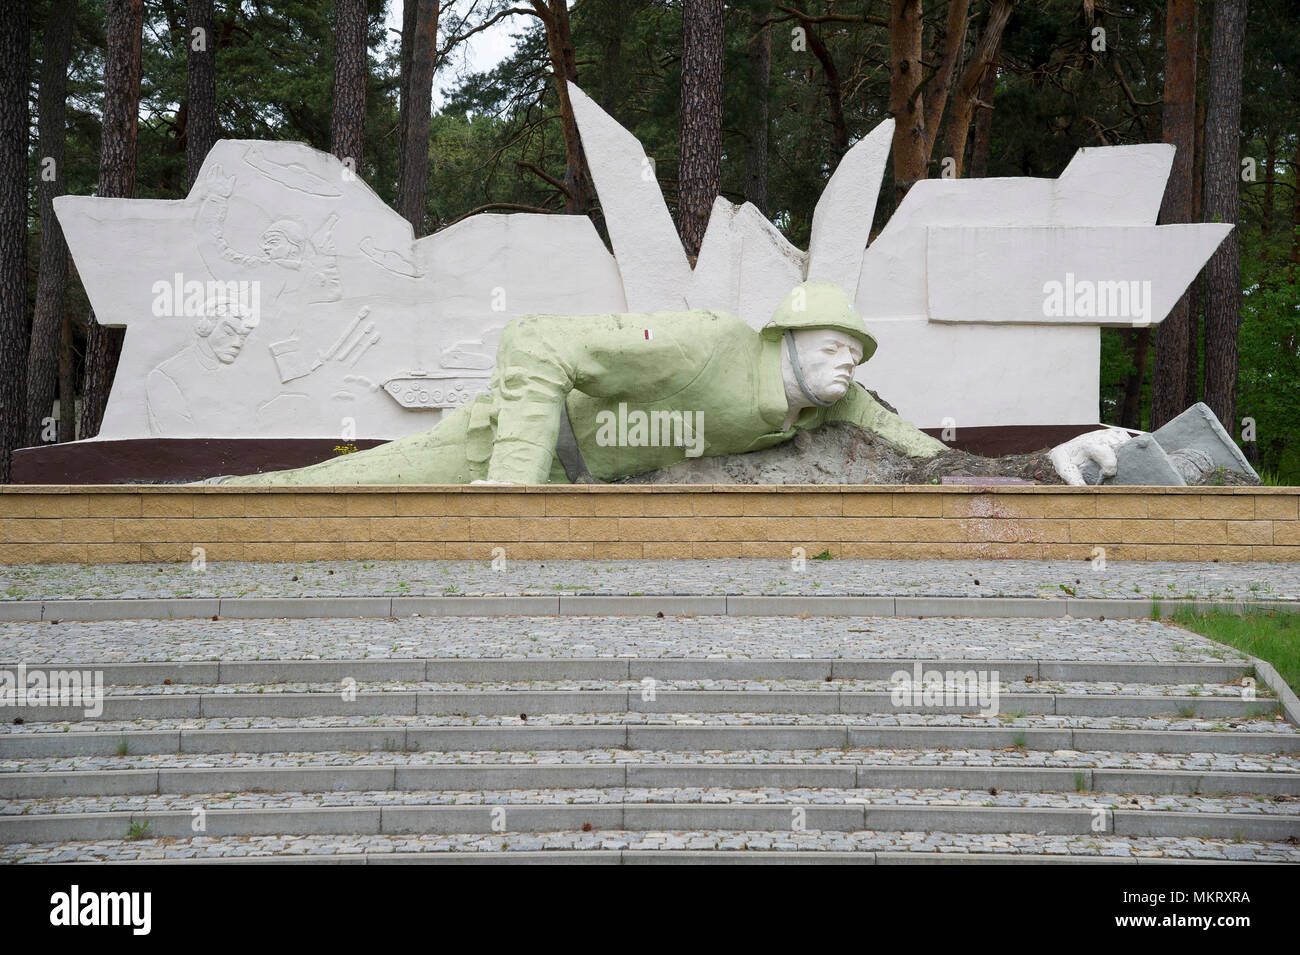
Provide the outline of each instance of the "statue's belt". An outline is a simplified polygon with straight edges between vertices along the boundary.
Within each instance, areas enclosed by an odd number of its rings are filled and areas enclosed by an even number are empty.
[[[581,452],[567,412],[566,403],[562,402],[556,449],[556,453],[571,483],[576,484],[600,483],[589,471]]]

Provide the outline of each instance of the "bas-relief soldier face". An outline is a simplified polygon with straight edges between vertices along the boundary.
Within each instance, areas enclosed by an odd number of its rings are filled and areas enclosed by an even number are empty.
[[[261,246],[263,254],[273,261],[296,261],[301,257],[299,247],[280,231],[269,230],[262,235]]]
[[[251,328],[245,325],[240,318],[227,316],[220,319],[212,331],[207,337],[207,343],[213,354],[222,364],[230,364],[234,362],[242,348]]]
[[[862,350],[860,343],[845,333],[829,329],[805,329],[794,331],[793,335],[805,381],[809,389],[819,398],[832,403],[844,397],[853,381],[855,368],[861,358]]]

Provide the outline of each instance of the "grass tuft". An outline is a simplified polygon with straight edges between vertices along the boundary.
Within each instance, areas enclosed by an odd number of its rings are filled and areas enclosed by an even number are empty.
[[[1178,625],[1271,663],[1292,689],[1300,694],[1300,613],[1272,611],[1238,615],[1219,612],[1202,614],[1180,609],[1171,620]]]

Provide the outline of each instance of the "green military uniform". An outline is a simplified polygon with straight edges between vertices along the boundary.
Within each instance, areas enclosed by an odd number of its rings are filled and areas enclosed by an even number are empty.
[[[571,434],[587,471],[597,480],[608,481],[667,467],[691,455],[713,456],[761,450],[791,439],[797,431],[832,421],[848,421],[888,439],[914,457],[929,458],[946,447],[885,409],[855,382],[834,405],[802,409],[790,428],[784,427],[789,411],[782,374],[781,350],[786,329],[829,328],[843,331],[861,342],[865,362],[876,346],[843,290],[831,283],[813,281],[796,288],[761,333],[733,315],[714,311],[666,312],[575,317],[538,315],[517,318],[503,330],[489,391],[451,413],[429,431],[300,469],[225,479],[222,483],[314,485],[464,483],[480,480],[525,484],[569,483],[574,467],[562,462],[556,446]],[[637,412],[661,426],[649,435],[682,437],[674,443],[626,429],[632,440],[610,440],[612,421],[637,420]]]

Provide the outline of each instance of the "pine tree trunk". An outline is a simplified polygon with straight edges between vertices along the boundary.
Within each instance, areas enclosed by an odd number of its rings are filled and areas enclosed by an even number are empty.
[[[849,135],[844,113],[840,77],[832,56],[817,33],[813,24],[807,20],[801,20],[801,24],[806,33],[809,49],[818,60],[823,70],[830,132],[829,141],[832,171],[838,166],[839,161],[848,150],[849,142]]]
[[[1208,222],[1237,223],[1239,202],[1239,151],[1244,43],[1247,0],[1215,0],[1205,137],[1205,155],[1203,219]],[[1205,272],[1205,401],[1231,435],[1235,433],[1239,314],[1241,294],[1238,234],[1235,227],[1207,264]]]
[[[576,52],[572,36],[566,0],[549,0],[548,5],[539,0],[533,0],[532,5],[544,24],[560,112],[562,134],[565,146],[566,166],[564,182],[566,194],[566,212],[570,214],[586,214],[590,205],[589,176],[575,116],[568,91],[568,84],[577,80]]]
[[[974,131],[971,160],[969,173],[971,178],[985,178],[988,174],[988,165],[991,146],[991,133],[998,72],[998,65],[996,61],[987,69],[978,94],[980,104],[974,120]]]
[[[917,90],[924,74],[922,63],[922,21],[920,0],[891,0],[890,28],[890,97],[889,110],[896,123],[893,138],[893,157],[895,188],[895,205],[900,204],[913,183],[926,177],[925,147],[927,139],[924,124],[925,115],[923,98]]]
[[[65,308],[62,315],[58,356],[58,390],[60,409],[58,424],[58,442],[64,442],[76,440],[76,386],[73,324],[71,315]]]
[[[404,91],[400,149],[401,157],[397,195],[397,212],[410,222],[417,238],[425,234],[425,214],[432,98],[432,84],[435,68],[436,40],[440,9],[439,0],[406,0],[407,7],[414,6],[409,52],[408,78]],[[408,54],[404,48],[403,59]]]
[[[692,260],[698,255],[713,203],[719,192],[722,138],[722,102],[723,0],[683,0],[683,46],[681,76],[679,192],[678,203],[678,229],[687,254]]]
[[[1275,194],[1275,177],[1277,161],[1277,133],[1271,129],[1266,133],[1266,144],[1264,168],[1264,191],[1263,208],[1261,216],[1261,240],[1260,254],[1262,263],[1267,264],[1269,257],[1273,229]]]
[[[402,181],[405,158],[404,147],[407,124],[406,118],[409,101],[409,92],[412,52],[414,40],[417,5],[416,0],[401,0],[403,14],[400,49],[398,132],[398,183]]]
[[[1126,330],[1127,346],[1131,353],[1134,369],[1126,378],[1124,395],[1121,411],[1121,426],[1135,431],[1141,428],[1140,402],[1144,382],[1150,335],[1150,328],[1132,328]]]
[[[924,121],[924,162],[928,168],[940,123],[952,91],[955,76],[965,44],[969,4],[969,0],[949,0],[945,27],[942,33],[934,30],[932,59],[938,64],[935,74],[927,85]]]
[[[51,412],[57,388],[58,365],[68,267],[68,249],[53,209],[54,198],[66,192],[64,161],[66,137],[66,91],[76,0],[52,0],[44,31],[44,56],[41,64],[38,109],[38,150],[37,183],[40,230],[40,250],[36,295],[26,373],[27,419],[23,444],[30,446],[42,443],[43,421]]]
[[[213,11],[213,0],[188,0],[187,58],[186,149],[188,184],[192,188],[205,159],[218,137],[215,84],[215,61],[217,41]],[[194,30],[201,31],[196,37]]]
[[[951,158],[955,177],[962,177],[966,148],[979,90],[983,82],[984,77],[998,57],[1003,33],[1017,0],[993,0],[984,26],[968,64],[957,81],[953,94],[943,158]]]
[[[29,150],[28,69],[29,24],[27,3],[13,4],[0,19],[0,483],[10,483],[12,451],[21,444],[26,414],[25,394],[28,335],[26,303],[27,213],[28,154]]]
[[[769,12],[768,5],[764,3],[750,11],[750,27],[753,37],[748,48],[752,105],[750,124],[751,133],[746,156],[746,174],[745,199],[766,215],[767,207],[768,154],[769,142],[769,99],[772,32],[767,23]]]
[[[1300,182],[1293,191],[1292,230],[1292,242],[1290,260],[1293,265],[1300,265]],[[1294,169],[1300,170],[1300,140],[1298,138]]]
[[[98,196],[111,198],[131,197],[134,190],[140,83],[143,0],[107,0],[107,38]],[[125,329],[100,326],[92,314],[88,320],[83,395],[81,437],[86,438],[98,435],[121,350]]]
[[[1162,116],[1163,140],[1176,148],[1160,214],[1161,224],[1194,222],[1193,191],[1196,109],[1197,31],[1195,0],[1169,0],[1166,16],[1166,46]],[[1194,347],[1191,315],[1192,291],[1189,287],[1157,329],[1151,405],[1151,427],[1158,428],[1183,411],[1188,405],[1185,392],[1189,349]]]
[[[358,174],[361,170],[366,110],[366,82],[368,73],[367,14],[366,0],[335,0],[335,48],[333,109],[331,125],[331,152],[343,162],[352,161],[351,171]]]
[[[1189,293],[1189,341],[1183,406],[1187,407],[1201,400],[1201,380],[1200,365],[1204,339],[1203,324],[1204,290],[1204,270],[1192,283]],[[1196,108],[1192,195],[1193,211],[1192,221],[1201,222],[1205,159],[1205,129],[1206,97],[1203,83],[1198,83],[1196,98]],[[1208,52],[1202,43],[1198,54],[1198,73],[1208,75]]]

